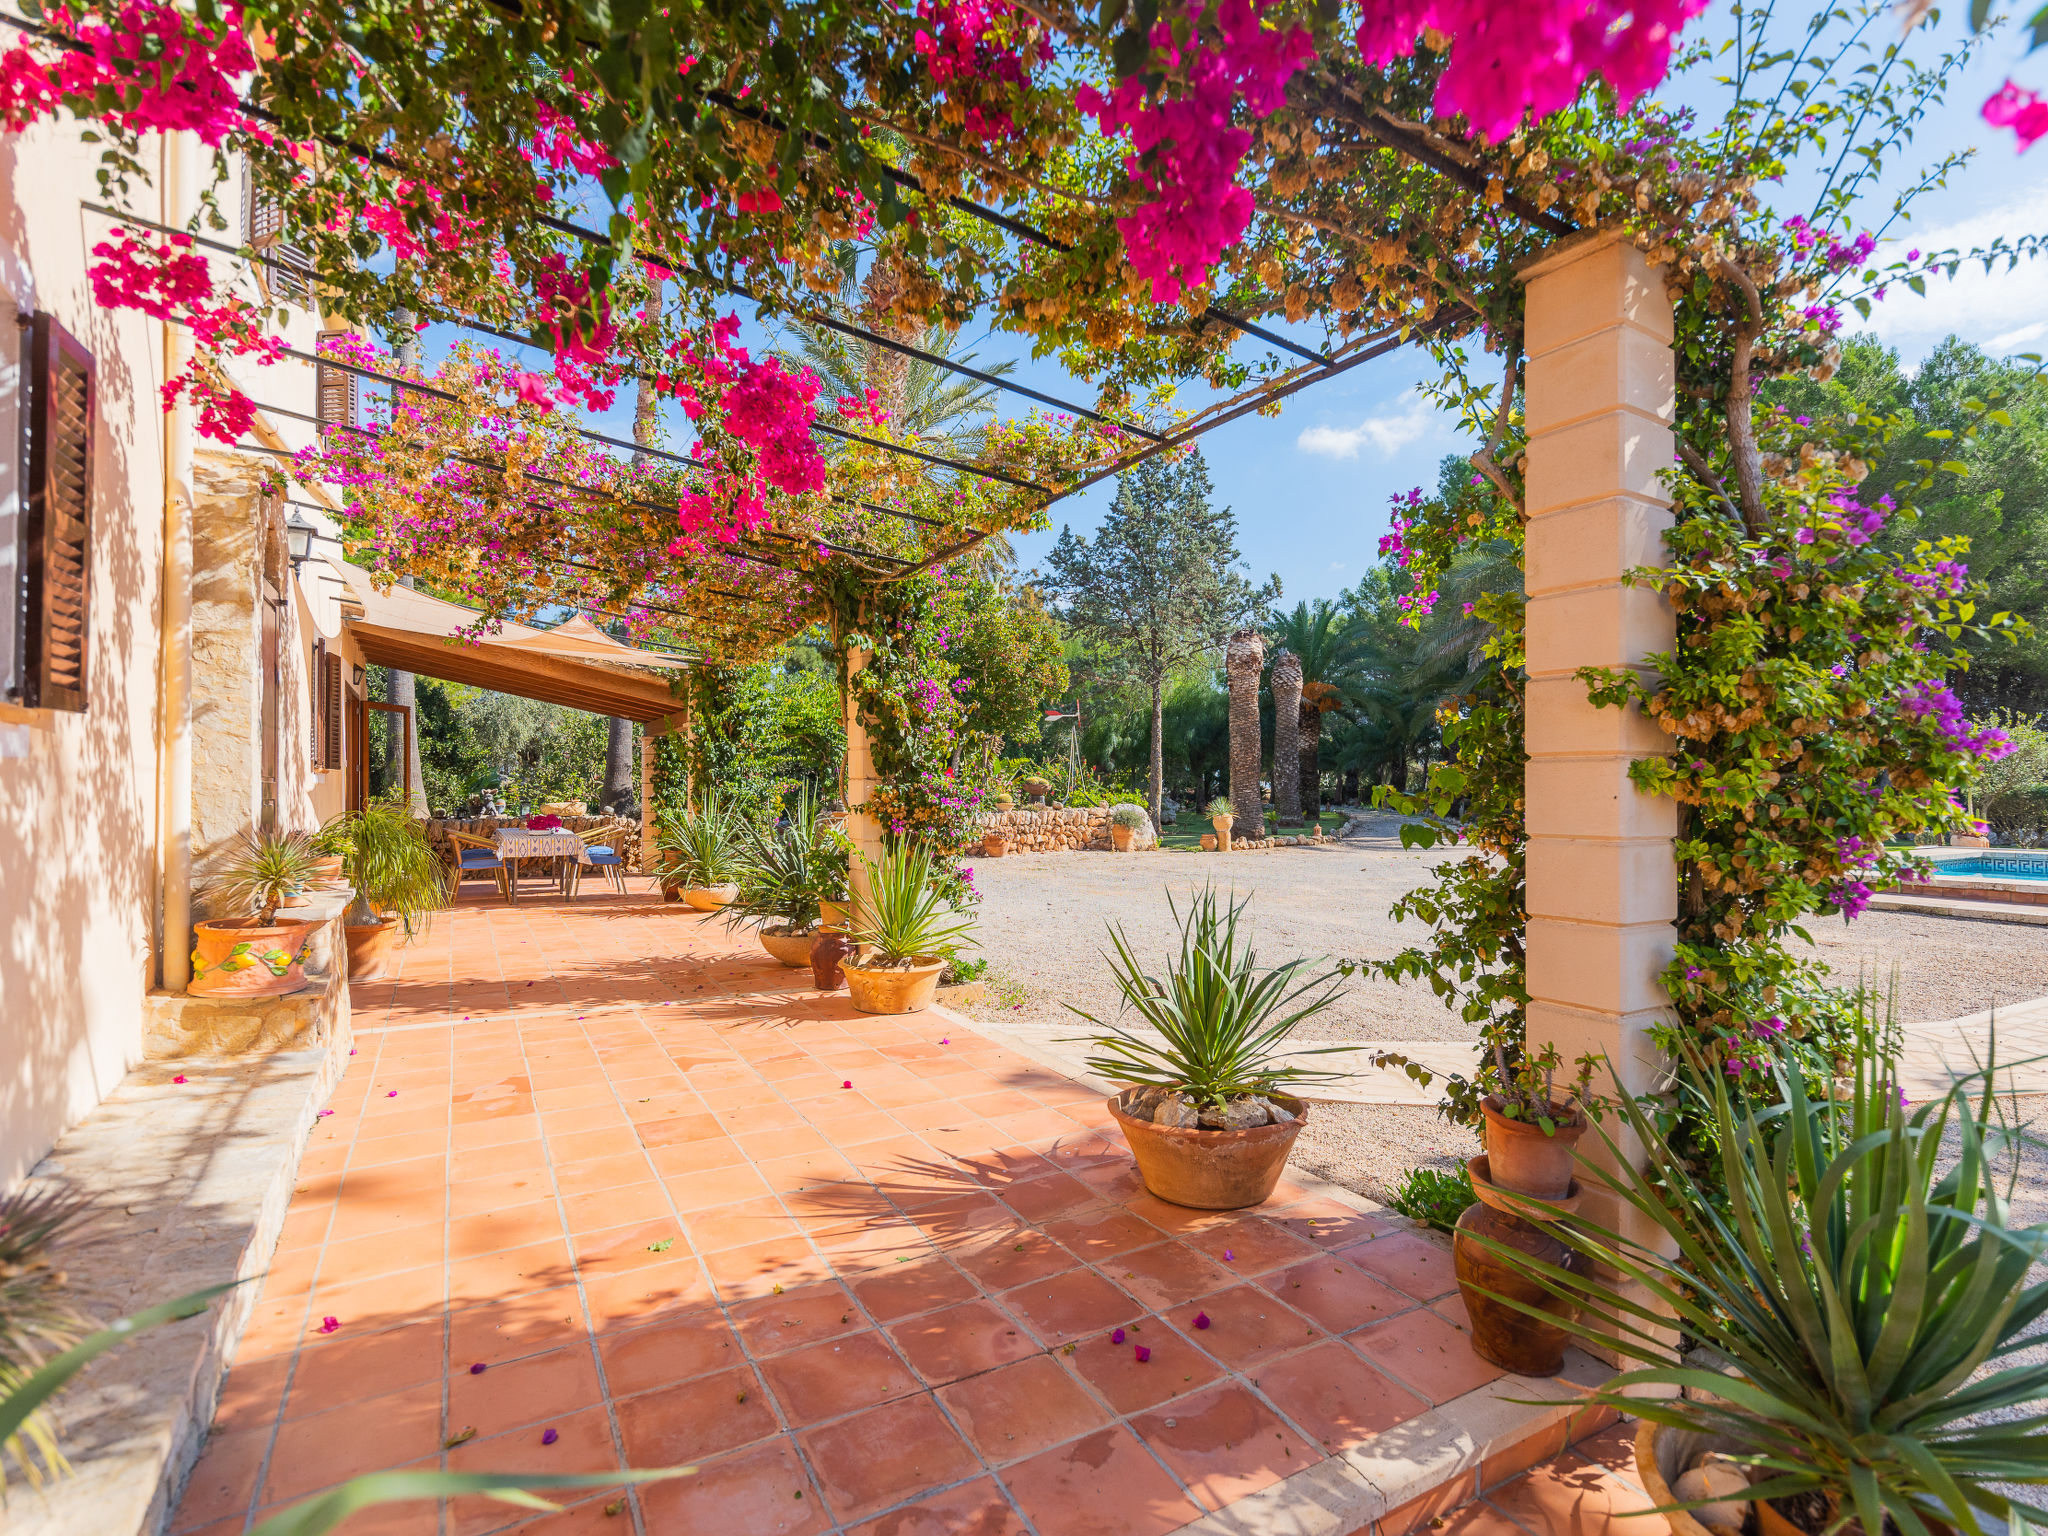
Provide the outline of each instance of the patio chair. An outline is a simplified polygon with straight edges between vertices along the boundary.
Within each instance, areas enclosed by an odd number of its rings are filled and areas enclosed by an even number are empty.
[[[625,874],[626,862],[616,849],[603,840],[613,836],[617,828],[600,826],[576,833],[586,848],[590,866],[603,870],[612,887],[623,895],[626,891]],[[582,865],[571,865],[572,879],[579,884]]]
[[[491,840],[451,830],[447,834],[453,856],[448,873],[451,900],[459,894],[461,882],[466,879],[485,876],[494,878],[501,894],[509,901],[513,898],[509,881],[510,874]]]

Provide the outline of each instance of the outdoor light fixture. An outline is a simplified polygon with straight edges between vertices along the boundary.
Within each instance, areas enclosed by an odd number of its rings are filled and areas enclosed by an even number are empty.
[[[318,532],[317,528],[294,509],[284,526],[289,560],[295,572],[311,554],[313,541]]]
[[[352,667],[352,681],[354,685],[361,686],[365,676],[365,668],[359,664]]]

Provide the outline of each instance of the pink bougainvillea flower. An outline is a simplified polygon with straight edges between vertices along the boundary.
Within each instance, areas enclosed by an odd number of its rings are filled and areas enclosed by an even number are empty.
[[[938,1043],[943,1046],[950,1044],[949,1037],[942,1037]]]
[[[1226,1262],[1234,1262],[1234,1250],[1227,1248],[1223,1252],[1221,1257]]]
[[[1134,1345],[1134,1357],[1137,1363],[1147,1363],[1151,1356],[1151,1350],[1145,1345]]]
[[[1199,1330],[1207,1330],[1211,1325],[1211,1320],[1205,1312],[1198,1312],[1193,1321],[1193,1326]]]
[[[325,1316],[317,1331],[323,1334],[330,1334],[338,1330],[340,1325],[338,1319],[333,1316]]]
[[[473,1375],[478,1375],[482,1374],[486,1371],[487,1367],[486,1363],[478,1362],[472,1364],[469,1368],[469,1373]]]
[[[545,1446],[555,1444],[559,1437],[558,1431],[552,1426],[543,1431],[541,1438],[541,1444]]]
[[[187,1082],[186,1076],[182,1074],[174,1076],[173,1080],[174,1084],[183,1084]]]
[[[330,1116],[335,1112],[331,1109],[324,1109],[319,1111],[316,1117],[325,1117]]]
[[[842,1083],[842,1089],[851,1089],[852,1085],[851,1080],[844,1080]]]
[[[398,1094],[397,1090],[389,1090],[386,1097],[397,1097]]]
[[[1999,92],[1987,99],[1982,108],[1982,118],[1993,127],[2013,129],[2018,141],[2018,149],[2023,152],[2038,139],[2048,134],[2048,98],[2008,80]]]
[[[1126,1341],[1126,1331],[1122,1328],[1116,1328],[1112,1334],[1112,1343],[1120,1345]]]

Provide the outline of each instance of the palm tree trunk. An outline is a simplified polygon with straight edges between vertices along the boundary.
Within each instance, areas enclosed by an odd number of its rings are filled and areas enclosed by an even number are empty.
[[[1273,749],[1272,781],[1279,826],[1297,826],[1302,824],[1300,745],[1299,732],[1285,729],[1284,722],[1299,719],[1303,673],[1299,657],[1283,648],[1276,654],[1271,671],[1275,726]]]
[[[1154,675],[1151,686],[1151,731],[1148,786],[1149,805],[1148,809],[1155,831],[1163,827],[1163,678]]]
[[[1360,785],[1360,770],[1355,765],[1344,771],[1344,795],[1346,804],[1355,805],[1359,803]]]
[[[1248,628],[1233,633],[1225,656],[1230,697],[1229,718],[1229,795],[1234,811],[1232,838],[1254,839],[1264,836],[1263,804],[1260,786],[1261,748],[1259,710],[1259,680],[1263,667],[1263,642],[1257,632]]]
[[[1322,718],[1321,709],[1312,701],[1304,701],[1297,714],[1298,779],[1301,808],[1305,820],[1313,822],[1320,814],[1319,754]]]

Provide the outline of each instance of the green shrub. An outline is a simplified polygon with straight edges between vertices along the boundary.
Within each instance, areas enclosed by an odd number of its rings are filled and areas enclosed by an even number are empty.
[[[1425,1167],[1409,1168],[1387,1199],[1387,1205],[1398,1213],[1447,1233],[1452,1231],[1461,1214],[1477,1200],[1467,1171],[1462,1165],[1453,1172]]]

